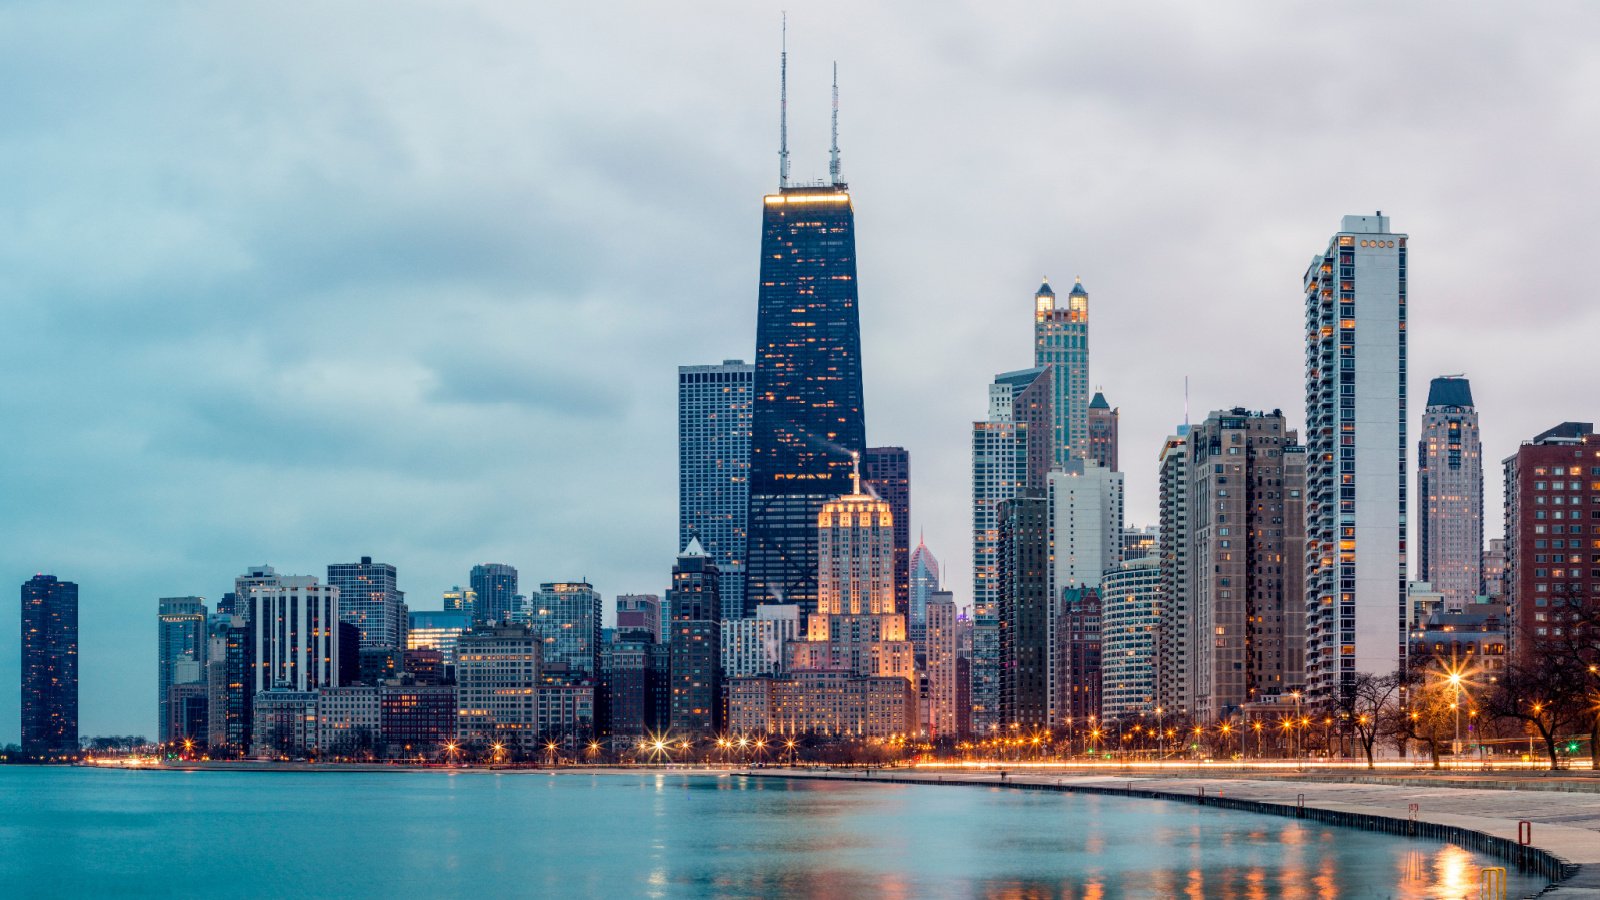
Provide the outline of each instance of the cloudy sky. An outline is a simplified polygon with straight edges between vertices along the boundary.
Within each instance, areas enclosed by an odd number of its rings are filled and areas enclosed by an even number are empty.
[[[396,564],[413,608],[428,608],[477,561],[512,562],[527,582],[587,577],[605,594],[662,590],[675,550],[675,365],[752,356],[760,197],[776,184],[778,10],[789,7],[794,176],[826,174],[829,62],[840,61],[844,170],[856,196],[869,441],[911,449],[914,517],[961,597],[969,597],[968,434],[994,372],[1031,365],[1031,293],[1044,274],[1060,285],[1080,275],[1093,298],[1093,378],[1120,409],[1131,524],[1154,520],[1156,450],[1182,414],[1185,375],[1195,413],[1236,404],[1303,415],[1300,274],[1345,214],[1383,210],[1412,240],[1413,429],[1430,375],[1467,372],[1483,415],[1491,506],[1498,496],[1498,462],[1522,438],[1564,419],[1596,419],[1593,337],[1600,328],[1586,269],[1596,235],[1600,89],[1600,11],[1581,4],[1292,4],[1049,4],[785,3],[375,3],[133,6],[20,4],[0,10],[0,422],[0,580],[15,586],[39,570],[81,583],[83,733],[155,733],[155,608],[159,595],[219,595],[251,563],[311,575],[364,554]],[[0,742],[18,738],[15,687],[0,690]],[[0,684],[17,684],[16,626],[0,644]]]

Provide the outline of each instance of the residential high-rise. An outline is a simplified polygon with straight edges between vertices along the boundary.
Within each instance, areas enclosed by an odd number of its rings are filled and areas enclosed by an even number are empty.
[[[1246,704],[1301,690],[1304,680],[1303,526],[1304,454],[1280,410],[1263,413],[1237,409],[1214,412],[1188,434],[1190,478],[1186,494],[1192,509],[1206,512],[1192,517],[1183,532],[1192,577],[1185,593],[1192,604],[1194,642],[1185,653],[1194,660],[1194,716],[1202,722],[1216,722],[1240,711]]]
[[[470,619],[474,614],[477,606],[477,593],[472,589],[456,585],[442,593],[442,608],[446,611],[462,611],[467,613]]]
[[[1167,438],[1159,457],[1159,545],[1160,588],[1163,598],[1157,641],[1156,682],[1156,705],[1175,714],[1186,715],[1194,709],[1192,644],[1194,639],[1193,607],[1190,595],[1190,571],[1187,533],[1190,526],[1188,499],[1189,476],[1187,443],[1190,426],[1185,423]]]
[[[1046,279],[1035,295],[1035,365],[1052,367],[1055,464],[1063,466],[1071,459],[1085,457],[1088,452],[1089,356],[1089,296],[1078,280],[1062,305]]]
[[[1307,490],[1306,495],[1306,682],[1312,697],[1329,698],[1350,690],[1358,674],[1389,675],[1401,668],[1406,640],[1407,540],[1407,361],[1407,235],[1391,232],[1388,217],[1348,216],[1305,272]]]
[[[1094,460],[1109,470],[1118,471],[1118,440],[1120,409],[1110,407],[1103,393],[1096,391],[1088,406],[1087,415],[1087,458]]]
[[[485,563],[473,567],[470,573],[469,582],[476,599],[473,617],[474,624],[497,624],[507,620],[520,612],[518,600],[518,570],[513,566],[495,563]]]
[[[1045,729],[1050,727],[1051,534],[1050,499],[1042,492],[1029,488],[1020,495],[1000,502],[996,511],[999,524],[998,569],[1000,669],[999,725],[1003,728]]]
[[[78,717],[78,584],[40,573],[21,585],[20,597],[21,605],[21,746],[25,757],[55,757],[79,751]]]
[[[346,564],[330,564],[327,568],[327,584],[338,590],[341,619],[357,626],[361,631],[361,646],[367,649],[381,648],[399,651],[405,648],[405,631],[408,624],[403,592],[397,588],[397,570],[393,565],[373,562],[370,556],[362,556],[359,562]]]
[[[653,594],[627,594],[616,597],[616,630],[619,637],[634,632],[642,632],[648,634],[650,643],[660,643],[662,631],[662,606],[660,597]]]
[[[1600,436],[1588,422],[1565,422],[1521,443],[1516,452],[1504,460],[1504,518],[1506,529],[1504,583],[1510,611],[1508,631],[1510,662],[1525,664],[1536,658],[1542,644],[1566,637],[1581,608],[1600,595],[1600,568],[1594,568],[1589,555],[1597,552],[1592,545],[1600,535],[1600,471]]]
[[[658,688],[656,680],[662,674],[659,662],[660,645],[655,642],[659,632],[648,634],[638,630],[629,630],[602,649],[599,699],[604,700],[600,730],[615,751],[630,750],[647,735],[660,730],[666,723],[657,720],[655,698]]]
[[[999,721],[1000,663],[997,553],[999,536],[997,515],[999,503],[1017,495],[1023,488],[1044,488],[1053,457],[1053,445],[1039,440],[1041,432],[1053,434],[1053,419],[1050,413],[1051,368],[1043,367],[997,375],[989,391],[989,419],[973,423],[972,446],[973,593],[973,649],[970,667],[970,703],[974,730],[987,735]]]
[[[544,641],[542,664],[545,671],[563,670],[572,675],[593,679],[598,676],[602,621],[602,598],[588,582],[545,582],[528,600],[527,619]]]
[[[1108,720],[1130,720],[1142,713],[1153,713],[1155,707],[1157,626],[1161,616],[1162,597],[1159,559],[1153,556],[1123,562],[1104,576],[1101,589],[1102,606],[1101,639],[1102,715]]]
[[[537,690],[541,683],[541,655],[543,640],[529,627],[519,623],[475,628],[463,635],[458,645],[457,682],[459,738],[470,748],[480,751],[500,750],[508,756],[516,752],[529,752],[535,748],[539,733]]]
[[[667,600],[670,611],[670,724],[675,737],[702,738],[716,736],[722,724],[720,625],[720,575],[714,559],[692,537],[674,565]]]
[[[164,744],[173,739],[169,729],[175,718],[169,708],[171,687],[178,682],[174,676],[179,663],[186,660],[200,667],[205,666],[207,645],[207,611],[203,597],[169,597],[158,599],[158,681],[159,741]],[[200,670],[195,673],[198,680]]]
[[[869,491],[889,504],[894,521],[894,577],[896,608],[905,613],[909,607],[909,536],[910,516],[909,453],[902,447],[876,447],[867,449],[861,459],[862,480],[868,485]]]
[[[802,621],[797,605],[766,604],[758,608],[756,617],[721,621],[720,634],[722,668],[724,679],[783,674],[787,669],[787,644],[803,637]]]
[[[908,634],[919,653],[926,652],[923,643],[926,632],[927,616],[927,604],[934,593],[941,590],[940,570],[938,562],[919,536],[919,546],[911,553],[910,566],[910,583],[907,606],[908,624]]]
[[[274,690],[300,692],[313,691],[320,687],[340,685],[339,662],[342,651],[339,624],[339,590],[334,586],[320,584],[315,576],[279,576],[274,584],[256,584],[250,588],[246,600],[252,645],[250,655],[255,673],[249,688],[252,695]]]
[[[1418,449],[1418,579],[1430,583],[1444,595],[1447,610],[1460,611],[1475,601],[1482,588],[1483,524],[1483,475],[1478,418],[1466,377],[1448,376],[1431,380]]]
[[[1102,662],[1102,603],[1097,588],[1068,588],[1061,590],[1054,637],[1056,645],[1053,649],[1055,722],[1057,727],[1074,728],[1101,716],[1103,679]]]
[[[1051,556],[1053,561],[1052,595],[1058,597],[1062,589],[1069,587],[1097,587],[1104,573],[1113,569],[1121,562],[1124,526],[1124,475],[1107,469],[1090,460],[1069,460],[1064,471],[1053,471],[1048,478],[1048,496],[1050,503]]]
[[[853,208],[847,186],[835,180],[831,185],[781,186],[778,193],[764,197],[751,442],[751,475],[747,549],[746,616],[764,603],[794,603],[810,614],[817,608],[817,518],[824,504],[848,490],[853,454],[866,447]]]
[[[687,546],[691,538],[697,539],[719,567],[721,582],[719,589],[724,606],[722,618],[743,616],[747,521],[750,499],[751,436],[755,367],[740,360],[725,360],[721,365],[680,366],[678,372],[679,486],[679,547]]]
[[[955,739],[963,729],[958,727],[957,682],[957,610],[953,593],[945,591],[933,591],[926,605],[926,629],[921,649],[928,681],[928,707],[925,711],[924,719],[929,740]]]
[[[1122,550],[1122,562],[1159,555],[1160,535],[1159,526],[1125,526],[1123,531]]]
[[[1486,597],[1495,598],[1503,598],[1506,594],[1506,585],[1505,576],[1507,555],[1506,550],[1506,542],[1504,538],[1489,539],[1488,547],[1484,552],[1482,559],[1482,581],[1481,594]]]

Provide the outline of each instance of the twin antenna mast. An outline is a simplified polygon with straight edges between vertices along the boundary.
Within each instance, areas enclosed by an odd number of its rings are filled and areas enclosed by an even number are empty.
[[[780,189],[789,187],[790,164],[787,135],[787,20],[785,11],[782,19],[780,53],[780,157],[779,185]],[[837,65],[836,60],[833,65],[831,137],[829,170],[831,185],[838,186],[842,185],[840,154],[838,143],[838,88]]]

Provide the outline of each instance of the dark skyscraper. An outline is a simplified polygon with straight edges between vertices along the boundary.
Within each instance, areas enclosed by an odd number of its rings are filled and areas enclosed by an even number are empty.
[[[670,724],[675,736],[702,737],[715,736],[721,724],[720,629],[719,572],[716,565],[697,540],[692,539],[672,570],[672,585],[668,595],[670,614]]]
[[[852,202],[844,184],[783,187],[764,201],[752,433],[746,612],[766,603],[797,603],[807,615],[816,610],[817,518],[825,501],[850,492],[851,453],[866,449]]]
[[[46,755],[77,752],[78,747],[78,587],[76,583],[59,581],[55,576],[40,574],[21,585],[21,744],[24,755]]]
[[[863,480],[879,498],[888,503],[893,517],[895,608],[903,614],[909,611],[910,548],[909,543],[910,519],[909,453],[902,447],[876,447],[867,449],[862,459]]]
[[[1036,729],[1050,727],[1050,595],[1051,557],[1049,501],[1042,491],[1030,490],[998,504],[999,539],[997,556],[998,570],[1000,669],[999,689],[1000,723]]]
[[[503,564],[487,563],[473,567],[470,574],[470,586],[477,596],[474,612],[474,624],[495,623],[503,622],[509,614],[517,611],[515,599],[518,587],[518,572],[513,566]]]
[[[158,601],[158,652],[157,669],[158,679],[159,741],[166,742],[173,739],[169,731],[169,725],[184,719],[171,713],[169,706],[169,691],[174,684],[197,680],[206,661],[207,613],[203,597],[162,597]]]
[[[340,620],[354,624],[360,629],[362,648],[381,648],[398,651],[404,649],[408,621],[403,592],[397,588],[397,572],[395,566],[384,563],[374,563],[371,557],[363,556],[358,563],[330,564],[327,568],[327,584],[338,589]]]

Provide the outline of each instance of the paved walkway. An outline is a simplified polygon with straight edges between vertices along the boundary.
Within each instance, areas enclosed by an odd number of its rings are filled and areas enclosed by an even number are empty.
[[[1560,884],[1550,895],[1564,899],[1600,898],[1600,793],[1530,790],[1521,778],[1501,781],[1488,775],[1475,776],[1474,783],[1496,787],[1422,786],[1410,783],[1326,783],[1301,777],[1208,777],[1137,773],[1119,775],[1020,771],[952,768],[879,770],[869,775],[860,769],[835,771],[764,769],[749,774],[784,777],[870,779],[980,785],[1044,785],[1100,791],[1130,790],[1192,801],[1203,795],[1294,807],[1303,793],[1305,807],[1403,820],[1411,816],[1410,804],[1416,804],[1416,820],[1517,841],[1519,822],[1531,822],[1531,844],[1579,867],[1578,872]]]

